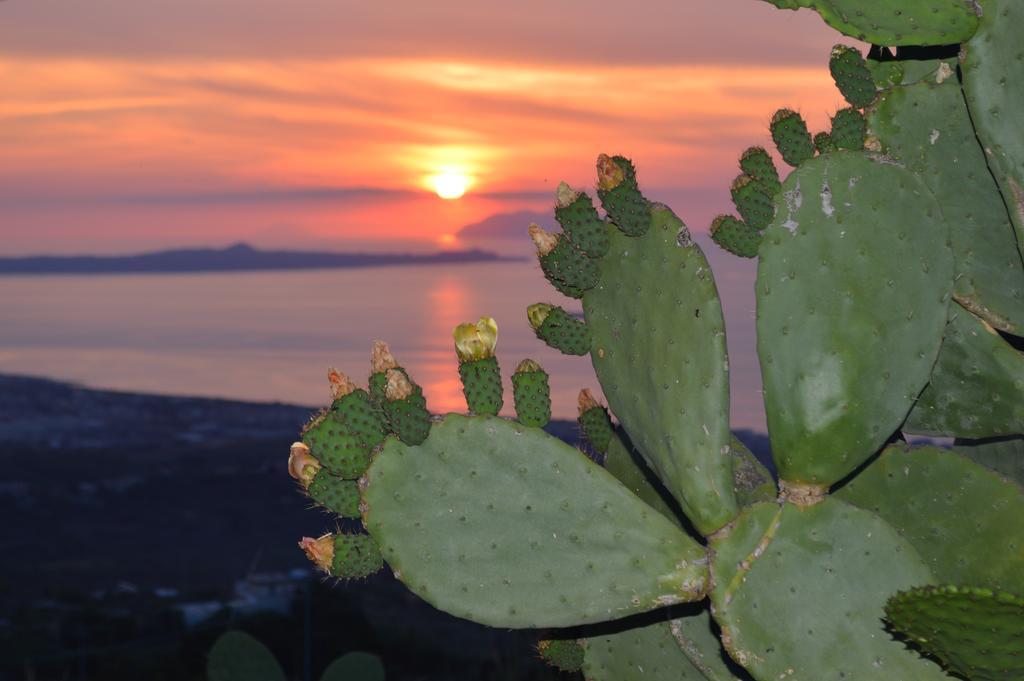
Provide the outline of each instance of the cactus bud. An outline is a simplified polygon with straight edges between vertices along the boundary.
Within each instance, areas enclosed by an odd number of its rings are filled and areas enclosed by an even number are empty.
[[[541,327],[553,308],[552,305],[544,303],[535,303],[527,307],[527,314],[530,325],[536,331]]]
[[[549,254],[557,247],[560,237],[556,234],[549,233],[537,224],[531,224],[528,229],[529,235],[535,245],[540,256],[544,256]]]
[[[332,367],[328,371],[328,378],[330,385],[332,399],[337,400],[357,390],[356,384],[345,374]]]
[[[397,369],[391,369],[386,372],[386,378],[385,397],[390,402],[402,400],[413,394],[414,388],[410,381],[403,372]]]
[[[622,183],[625,178],[625,170],[611,157],[602,153],[597,159],[598,187],[604,191],[610,191]]]
[[[308,537],[303,537],[297,545],[305,552],[306,557],[320,569],[330,574],[334,556],[334,535],[329,533],[315,539]]]
[[[556,193],[556,208],[565,208],[571,205],[579,197],[580,192],[574,189],[563,180],[558,186]]]
[[[311,454],[308,446],[300,442],[296,442],[291,445],[288,463],[288,470],[290,475],[299,482],[304,488],[308,488],[314,478],[321,468],[320,462]]]
[[[458,325],[454,330],[453,335],[455,342],[456,350],[460,363],[470,361],[486,359],[493,357],[497,339],[497,325],[494,319],[489,317],[482,317],[475,323],[466,323]]]
[[[539,371],[543,368],[537,362],[531,359],[525,359],[520,362],[515,371],[515,373],[522,373]]]
[[[589,389],[582,389],[579,394],[578,399],[578,413],[581,417],[586,412],[593,408],[601,406]]]
[[[382,373],[398,367],[397,362],[391,352],[387,343],[381,340],[376,340],[373,345],[371,361],[371,369],[373,373]]]

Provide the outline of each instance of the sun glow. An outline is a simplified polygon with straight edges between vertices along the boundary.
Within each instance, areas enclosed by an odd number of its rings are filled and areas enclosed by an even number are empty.
[[[438,196],[443,199],[451,200],[460,198],[464,195],[470,183],[470,178],[466,175],[460,172],[452,170],[446,170],[431,176],[430,182]]]

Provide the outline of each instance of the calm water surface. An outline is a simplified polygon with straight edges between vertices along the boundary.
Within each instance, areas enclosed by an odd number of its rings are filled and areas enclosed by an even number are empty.
[[[197,395],[318,405],[328,401],[326,368],[333,365],[363,382],[369,371],[369,352],[374,338],[388,340],[396,356],[425,388],[432,411],[464,410],[451,336],[453,326],[489,314],[499,321],[499,355],[506,377],[523,357],[535,358],[551,373],[555,416],[574,419],[578,389],[598,387],[588,358],[567,357],[549,349],[535,338],[524,317],[527,304],[540,301],[558,302],[575,311],[580,304],[555,295],[532,262],[505,263],[278,272],[154,275],[0,277],[0,372],[30,374],[80,382],[93,387],[155,393]],[[731,354],[734,426],[764,430],[759,375],[753,353],[752,272],[715,262],[718,256],[709,252],[725,299]]]

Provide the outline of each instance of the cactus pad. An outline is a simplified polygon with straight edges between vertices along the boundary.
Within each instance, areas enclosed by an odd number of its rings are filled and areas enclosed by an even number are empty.
[[[602,220],[588,195],[582,192],[575,192],[563,184],[559,188],[559,202],[555,209],[555,217],[570,241],[589,257],[600,258],[606,254],[609,246],[608,225]]]
[[[581,431],[596,451],[602,454],[606,454],[611,441],[614,436],[614,428],[606,409],[596,404],[585,408],[582,403],[583,399],[581,394],[581,412],[578,419]]]
[[[940,346],[953,274],[953,261],[946,242],[946,226],[931,194],[914,174],[895,165],[875,161],[858,152],[836,152],[810,161],[787,178],[777,204],[777,214],[761,246],[757,283],[757,341],[772,448],[781,479],[797,482],[829,485],[853,471],[896,430],[927,381]]]
[[[745,510],[726,536],[714,539],[712,611],[721,629],[725,650],[757,679],[873,681],[883,679],[948,680],[939,668],[890,639],[881,620],[886,599],[898,590],[933,581],[930,573],[911,545],[886,523],[870,513],[828,497],[816,505],[801,508],[791,504],[759,504]]]
[[[946,45],[962,42],[971,37],[978,28],[980,8],[978,4],[961,0],[767,0],[777,7],[785,9],[812,8],[832,27],[845,35],[878,45],[911,45],[915,46]],[[986,13],[992,11],[986,6]]]
[[[562,671],[569,672],[579,671],[582,667],[584,659],[584,647],[577,639],[568,639],[566,640],[543,640],[538,643],[537,650],[541,658],[549,665]]]
[[[715,243],[731,253],[740,257],[749,258],[756,258],[763,236],[746,223],[730,215],[719,215],[713,221],[710,228],[710,236]]]
[[[708,677],[692,664],[673,635],[670,622],[662,621],[655,623],[604,635],[591,637],[586,640],[586,650],[583,668],[584,676],[588,681],[707,681]]]
[[[966,456],[977,463],[1015,482],[1019,485],[1024,486],[1024,436],[975,440],[957,440],[955,444],[955,451]]]
[[[631,236],[642,236],[650,226],[651,214],[651,205],[639,190],[633,165],[629,159],[621,156],[609,157],[603,154],[598,158],[598,195],[604,209],[616,226],[625,234]]]
[[[614,432],[609,440],[604,456],[604,467],[610,473],[642,501],[678,526],[681,522],[676,512],[663,497],[663,488],[647,465],[637,453],[631,449],[620,433]]]
[[[612,619],[678,602],[702,599],[708,572],[703,549],[670,522],[638,500],[613,477],[576,450],[537,429],[494,417],[448,415],[432,429],[431,436],[419,447],[407,447],[390,438],[364,477],[364,521],[397,577],[420,596],[442,610],[485,624],[503,627],[560,627]]]
[[[739,162],[740,168],[743,173],[753,178],[761,187],[764,192],[770,196],[774,196],[782,188],[778,172],[773,161],[767,151],[761,147],[751,147],[744,151]]]
[[[812,139],[809,133],[805,122],[799,114],[789,109],[780,109],[773,116],[770,127],[772,137],[783,159],[787,164],[796,167],[812,157],[815,151]]]
[[[774,213],[774,204],[771,196],[764,189],[760,183],[750,176],[743,174],[734,179],[730,189],[733,202],[744,221],[752,228],[759,231],[764,229],[770,223]]]
[[[269,649],[259,641],[245,632],[233,630],[225,632],[215,642],[209,654],[207,662],[207,681],[285,681],[285,674],[277,660]]]
[[[857,110],[853,108],[845,108],[838,111],[832,119],[832,126],[830,136],[831,141],[836,149],[858,151],[863,149],[867,126],[864,116]]]
[[[836,147],[829,132],[819,132],[814,135],[813,140],[815,149],[819,154],[823,155],[831,151],[835,151]]]
[[[303,432],[302,441],[309,447],[312,454],[331,473],[345,479],[358,479],[369,465],[371,448],[358,437],[347,432],[346,428],[337,421],[323,414],[310,423]]]
[[[598,280],[599,274],[597,262],[586,255],[563,234],[558,236],[557,241],[551,251],[539,253],[539,261],[546,278],[561,292],[572,297],[580,297],[571,293],[585,290],[594,286]]]
[[[961,67],[964,93],[978,137],[986,151],[990,169],[998,182],[1017,233],[1018,248],[1024,255],[1024,136],[1020,113],[1024,107],[1024,54],[1019,30],[1024,23],[1024,4],[1017,0],[983,0],[984,13],[978,32],[961,50]]]
[[[876,89],[875,82],[865,60],[858,50],[844,45],[835,45],[832,50],[829,63],[829,69],[837,87],[843,96],[850,105],[857,108],[865,108],[873,101],[876,95]]]
[[[1020,334],[1024,328],[1024,268],[1005,206],[986,164],[985,154],[978,142],[957,79],[951,76],[939,83],[933,78],[885,91],[870,114],[870,128],[884,143],[889,153],[914,172],[928,185],[950,224],[957,227],[950,231],[956,270],[954,295],[966,307],[995,327],[1008,332]]]
[[[348,653],[336,659],[326,668],[321,676],[319,681],[385,681],[385,670],[380,658],[372,654],[358,651]]]
[[[326,469],[322,469],[314,477],[307,490],[309,495],[316,503],[343,518],[357,519],[360,515],[359,506],[360,498],[357,480],[345,480],[331,474]]]
[[[889,600],[885,614],[895,630],[914,642],[925,652],[941,661],[946,668],[962,677],[976,681],[1014,681],[1024,678],[1024,657],[1021,653],[1024,636],[1024,599],[1007,593],[972,587],[942,586],[928,586],[900,593]]]
[[[778,491],[774,480],[770,472],[758,460],[741,441],[733,437],[730,447],[733,458],[733,472],[734,490],[737,501],[741,506],[749,506],[756,503],[775,500],[778,495]]]
[[[835,494],[838,498],[874,513],[886,521],[911,543],[926,562],[938,581],[953,583],[972,583],[998,589],[1024,593],[1024,494],[1019,486],[962,456],[933,447],[910,448],[891,446],[854,479]],[[951,560],[950,547],[955,547],[956,558]]]
[[[590,350],[591,337],[586,323],[572,316],[561,307],[540,304],[529,307],[528,314],[532,326],[538,320],[538,325],[534,326],[535,332],[539,338],[551,347],[569,355],[586,355]],[[544,309],[537,313],[540,308]]]
[[[538,365],[530,360],[524,360],[513,374],[512,379],[515,410],[520,423],[528,426],[543,427],[550,421],[551,413],[550,391],[548,374]]]
[[[341,579],[357,579],[364,578],[378,571],[384,564],[379,548],[373,538],[366,534],[352,533],[326,534],[318,539],[303,538],[298,545],[319,569],[332,576]]]
[[[372,448],[379,444],[385,437],[385,424],[382,414],[365,390],[358,389],[335,400],[328,411],[328,416],[336,420],[346,427],[347,432],[357,436],[367,445]]]
[[[467,361],[459,363],[459,372],[463,387],[463,391],[470,411],[477,414],[496,415],[503,405],[502,383],[500,370],[496,356],[483,359]]]
[[[707,260],[680,220],[666,207],[658,205],[653,211],[651,229],[641,238],[630,238],[616,233],[604,262],[601,283],[584,295],[583,304],[592,339],[591,357],[608,403],[634,444],[700,532],[711,533],[737,514],[731,476],[727,356],[721,304]]]
[[[932,372],[931,381],[922,393],[904,425],[904,430],[913,433],[978,438],[1017,434],[1024,431],[1024,354],[1016,350],[989,326],[955,304],[950,310],[950,318],[940,352]]]

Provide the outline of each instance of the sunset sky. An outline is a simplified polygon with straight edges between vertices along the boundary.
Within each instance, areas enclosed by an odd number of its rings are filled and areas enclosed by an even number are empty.
[[[783,11],[756,0],[642,0],[634,2],[344,2],[340,0],[90,0],[86,2],[0,1],[0,119],[0,254],[129,252],[175,246],[224,245],[241,240],[265,247],[422,250],[450,244],[459,227],[505,211],[549,209],[559,179],[589,188],[598,152],[631,155],[649,196],[669,202],[697,231],[727,205],[727,188],[739,153],[751,143],[767,143],[767,119],[779,105],[799,109],[815,131],[841,104],[826,69],[828,50],[838,37],[812,13]],[[446,172],[467,177],[470,184],[464,198],[447,202],[433,194],[431,177]]]

